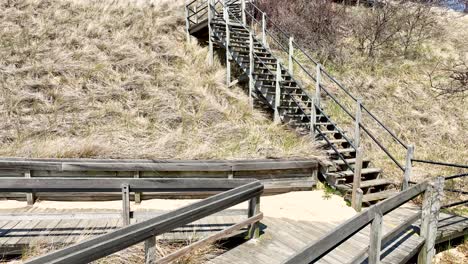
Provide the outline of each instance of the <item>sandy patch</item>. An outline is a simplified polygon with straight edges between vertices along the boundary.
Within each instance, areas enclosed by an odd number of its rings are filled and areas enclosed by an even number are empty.
[[[262,197],[261,200],[261,210],[265,216],[271,217],[286,218],[295,220],[339,223],[355,215],[355,211],[351,208],[347,206],[342,197],[335,195],[325,198],[323,190],[313,190],[315,191],[292,192],[284,194]],[[45,209],[95,209],[120,210],[121,206],[121,201],[94,202],[68,202],[46,201],[39,201],[35,203],[34,208]],[[200,200],[196,199],[175,200],[157,199],[143,201],[139,204],[130,203],[133,210],[144,209],[173,210]],[[25,207],[25,202],[11,201],[0,201],[0,208],[8,209]],[[243,209],[247,208],[247,203],[245,202],[231,208],[234,209]]]

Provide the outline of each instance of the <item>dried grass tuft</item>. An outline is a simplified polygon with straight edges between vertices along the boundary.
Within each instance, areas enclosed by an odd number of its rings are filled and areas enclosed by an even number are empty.
[[[0,120],[0,156],[42,157],[170,158],[181,159],[292,157],[314,157],[318,153],[312,143],[295,135],[283,127],[274,125],[260,111],[251,111],[245,93],[239,88],[227,88],[224,84],[225,71],[218,61],[211,68],[207,63],[207,50],[194,43],[188,44],[185,39],[184,26],[183,1],[162,1],[124,0],[120,1],[13,0],[0,3]]]

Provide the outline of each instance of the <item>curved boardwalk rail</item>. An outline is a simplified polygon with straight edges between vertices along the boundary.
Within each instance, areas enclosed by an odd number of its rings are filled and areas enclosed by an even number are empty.
[[[319,164],[317,160],[298,159],[284,160],[235,160],[231,161],[221,160],[182,160],[178,161],[158,160],[131,160],[91,159],[34,159],[4,158],[0,160],[0,179],[13,177],[22,178],[71,178],[88,178],[92,179],[103,178],[140,178],[144,179],[159,178],[181,178],[237,179],[254,178],[261,180],[265,187],[265,193],[269,194],[301,190],[311,190],[316,184]],[[52,193],[42,192],[34,195],[8,192],[0,193],[1,197],[12,199],[28,199],[28,203],[32,204],[36,198],[54,200],[113,200],[120,199],[120,193],[100,193],[91,195],[90,193]],[[156,193],[142,192],[131,193],[131,198],[138,202],[143,199],[160,198],[184,198],[207,197],[213,193],[207,192],[196,192],[192,193],[185,191],[181,193],[173,192]]]

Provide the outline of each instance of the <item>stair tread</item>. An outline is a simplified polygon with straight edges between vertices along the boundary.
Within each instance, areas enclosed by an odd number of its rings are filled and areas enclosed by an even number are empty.
[[[375,179],[371,180],[361,181],[360,188],[367,188],[377,186],[393,184],[393,181],[386,179],[381,178],[379,179]],[[351,189],[353,185],[352,183],[347,183],[349,184],[343,184],[337,185],[338,189],[340,187],[342,187],[346,189]]]
[[[353,148],[346,148],[342,149],[338,149],[338,152],[341,153],[348,153],[355,152],[355,149]],[[326,151],[328,155],[329,154],[335,154],[336,152],[332,149]],[[330,134],[332,132],[339,133],[338,131],[329,131]],[[322,131],[323,134],[327,134],[326,133]]]
[[[331,173],[325,173],[328,175],[334,176],[338,178],[342,177],[346,177],[353,176],[354,174],[354,172],[350,170],[346,170],[346,171],[335,172]],[[363,174],[380,173],[382,170],[379,168],[363,168],[361,171],[362,176]]]
[[[363,195],[363,197],[362,201],[365,202],[369,202],[382,200],[390,197],[398,193],[396,190],[387,190],[385,191],[378,192],[374,193],[371,193]]]
[[[340,159],[338,160],[333,160],[333,162],[337,165],[345,165],[344,161]],[[351,158],[349,159],[345,159],[348,164],[355,164],[356,160],[355,158]],[[368,162],[371,160],[368,158],[363,158],[363,162]],[[345,142],[347,141],[344,139],[339,139],[342,140]]]

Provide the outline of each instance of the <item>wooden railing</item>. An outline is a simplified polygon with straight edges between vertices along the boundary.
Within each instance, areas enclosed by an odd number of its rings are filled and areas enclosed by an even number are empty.
[[[264,181],[267,193],[276,193],[294,190],[310,189],[315,184],[319,165],[318,160],[240,160],[234,161],[212,160],[168,160],[121,160],[99,159],[34,159],[2,158],[0,162],[0,178],[9,177],[40,179],[45,177],[68,178],[113,178],[117,179],[126,178],[144,179],[159,178],[189,178],[236,179],[255,178]],[[86,192],[78,193],[57,193],[43,192],[41,193],[28,193],[26,197],[29,204],[33,204],[36,198],[54,200],[111,200],[120,199],[119,193],[101,193],[90,196]],[[144,193],[140,192],[130,195],[137,203],[144,199],[173,197],[186,198],[203,198],[213,193],[207,192],[184,192],[148,192]],[[1,197],[12,199],[25,199],[25,194],[10,192],[0,193]]]
[[[360,254],[350,263],[354,263],[365,258],[366,252],[368,253],[368,263],[372,264],[380,262],[382,246],[394,238],[407,228],[418,219],[421,219],[420,235],[424,240],[424,244],[420,251],[418,258],[418,263],[431,263],[431,260],[435,253],[435,244],[437,232],[437,226],[441,197],[443,193],[444,181],[444,177],[439,177],[433,182],[423,182],[407,189],[377,204],[372,206],[367,210],[355,216],[326,234],[320,239],[310,244],[298,253],[284,262],[288,264],[313,263],[319,260],[332,250],[336,248],[348,239],[370,224],[370,241],[368,249]],[[421,213],[411,217],[405,222],[401,224],[382,237],[382,220],[384,215],[394,210],[422,193],[424,196]]]
[[[162,234],[243,202],[249,201],[248,215],[247,219],[179,250],[158,260],[158,263],[167,263],[202,246],[212,243],[222,238],[229,237],[232,233],[248,226],[248,238],[255,238],[259,236],[259,222],[263,216],[260,210],[260,197],[263,191],[263,185],[258,181],[249,179],[121,179],[0,179],[0,192],[9,192],[13,191],[24,192],[66,192],[70,191],[77,192],[113,192],[122,190],[123,218],[125,227],[110,233],[93,238],[83,242],[34,259],[26,263],[87,263],[109,255],[138,243],[145,241],[145,259],[156,259],[154,247],[156,243],[155,236]],[[134,224],[130,224],[129,191],[157,191],[161,192],[184,191],[223,191],[216,195],[165,214]]]

